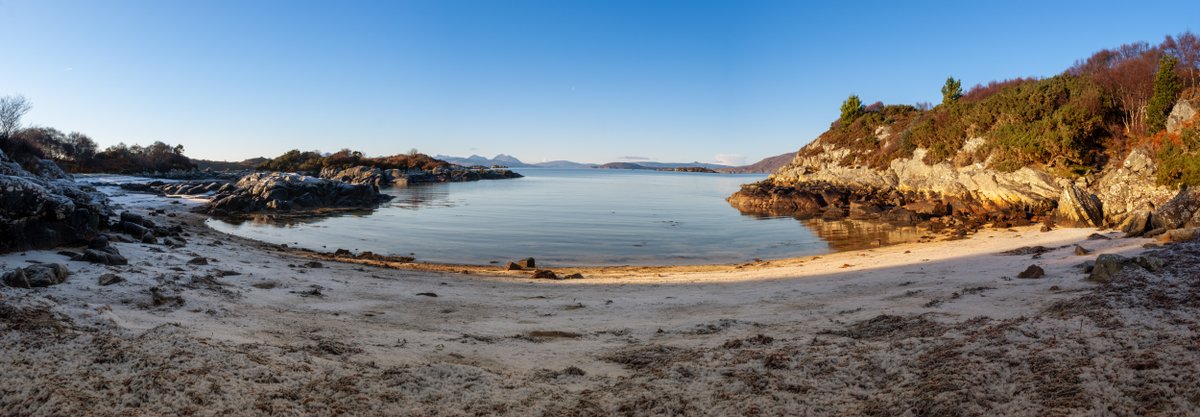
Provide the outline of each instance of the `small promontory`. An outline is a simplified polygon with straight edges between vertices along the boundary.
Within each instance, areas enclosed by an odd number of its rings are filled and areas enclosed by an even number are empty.
[[[1173,56],[1155,48],[1120,60],[1102,52],[1057,76],[1043,79],[1017,79],[977,86],[965,94],[956,89],[958,80],[948,79],[942,105],[863,105],[855,95],[843,104],[841,117],[827,131],[797,152],[790,162],[759,183],[748,184],[728,198],[729,203],[745,213],[831,219],[854,218],[912,223],[933,220],[948,226],[971,230],[988,225],[1002,227],[1043,222],[1049,226],[1119,227],[1131,235],[1160,234],[1167,230],[1200,226],[1200,193],[1194,187],[1200,184],[1200,130],[1197,126],[1200,88],[1185,75],[1197,68],[1179,69]],[[1140,101],[1123,94],[1127,86],[1115,83],[1109,72],[1134,67],[1134,60],[1145,60],[1158,70],[1139,74],[1149,81]],[[1161,113],[1147,113],[1147,108],[1159,108]]]

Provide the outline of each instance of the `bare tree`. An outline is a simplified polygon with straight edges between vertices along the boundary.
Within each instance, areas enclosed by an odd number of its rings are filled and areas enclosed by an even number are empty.
[[[1148,102],[1153,94],[1153,83],[1159,60],[1163,53],[1162,48],[1152,47],[1143,41],[1120,46],[1119,48],[1102,50],[1085,60],[1079,61],[1066,73],[1073,75],[1089,76],[1103,88],[1115,96],[1124,112],[1123,123],[1127,134],[1138,135],[1145,134],[1145,117]]]
[[[21,95],[0,97],[0,139],[8,139],[20,129],[20,123],[21,119],[32,107],[32,103]]]
[[[1178,68],[1182,75],[1190,86],[1200,86],[1200,37],[1188,31],[1173,37],[1169,35],[1166,37],[1162,45],[1165,52],[1175,57],[1179,62]]]

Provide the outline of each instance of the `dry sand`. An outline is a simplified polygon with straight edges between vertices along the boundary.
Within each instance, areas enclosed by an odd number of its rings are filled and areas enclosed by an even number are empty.
[[[584,280],[547,281],[492,266],[387,265],[335,262],[315,255],[220,234],[204,226],[202,217],[186,210],[196,203],[168,204],[158,198],[123,198],[126,209],[141,213],[162,207],[179,217],[152,219],[186,227],[188,244],[180,248],[118,242],[131,265],[111,267],[69,261],[51,250],[0,255],[0,271],[40,262],[65,262],[74,273],[66,283],[44,289],[0,289],[0,415],[926,415],[1198,415],[1200,358],[1198,244],[1177,244],[1157,254],[1170,262],[1159,274],[1127,270],[1124,278],[1104,287],[1086,282],[1078,264],[1101,253],[1138,254],[1149,239],[1088,240],[1094,229],[1060,229],[1044,233],[1032,228],[984,231],[968,239],[916,244],[752,264],[693,267],[552,269],[585,274]],[[1056,249],[1037,258],[999,253],[1034,244]],[[1032,263],[1046,269],[1042,279],[1016,279]],[[126,282],[101,287],[96,280],[103,273],[118,273]],[[1074,243],[1094,251],[1090,256],[1074,255]],[[208,265],[188,264],[194,257],[206,257]]]

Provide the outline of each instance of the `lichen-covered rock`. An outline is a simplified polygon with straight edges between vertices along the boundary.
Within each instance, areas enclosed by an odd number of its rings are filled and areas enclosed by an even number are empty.
[[[1137,147],[1122,162],[1106,170],[1094,185],[1095,194],[1103,203],[1102,208],[1106,225],[1124,228],[1131,216],[1144,215],[1143,211],[1159,206],[1171,199],[1177,193],[1167,187],[1159,186],[1156,182],[1156,166],[1148,151]]]
[[[1138,237],[1153,229],[1152,222],[1153,210],[1153,206],[1147,202],[1144,208],[1130,213],[1126,216],[1124,221],[1117,226],[1119,230],[1125,233],[1125,237]]]
[[[1069,184],[1063,188],[1063,192],[1058,201],[1055,213],[1056,224],[1068,227],[1103,227],[1103,213],[1101,201],[1096,197],[1073,184]]]
[[[37,173],[26,171],[0,150],[0,253],[16,250],[45,249],[68,243],[94,238],[110,214],[105,198],[97,193],[83,190],[66,174],[50,161],[41,160],[36,163]]]
[[[1153,228],[1162,228],[1167,230],[1176,229],[1188,226],[1194,217],[1200,210],[1200,187],[1190,187],[1179,191],[1173,198],[1158,208],[1152,217]]]
[[[1199,107],[1195,101],[1183,100],[1179,100],[1174,106],[1167,119],[1166,128],[1169,133],[1178,133],[1183,127],[1184,123],[1194,118],[1198,112],[1197,107]]]
[[[1090,273],[1087,279],[1093,282],[1105,284],[1110,283],[1117,274],[1124,268],[1134,266],[1143,268],[1151,272],[1155,272],[1164,267],[1166,262],[1162,259],[1157,257],[1144,255],[1131,258],[1115,254],[1103,254],[1098,256]]]
[[[331,208],[372,208],[392,197],[380,193],[375,185],[355,184],[289,173],[272,173],[260,172],[247,175],[238,181],[234,190],[215,195],[209,205],[209,211],[218,214],[237,214],[267,212],[300,212]]]

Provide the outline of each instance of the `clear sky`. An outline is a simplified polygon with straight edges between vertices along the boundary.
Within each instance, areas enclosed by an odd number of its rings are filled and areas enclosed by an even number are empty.
[[[1200,1],[855,2],[815,5],[800,1],[329,1],[325,2],[181,0],[123,1],[0,0],[0,95],[23,94],[35,103],[28,122],[89,134],[101,144],[165,142],[184,144],[190,157],[233,160],[276,155],[293,148],[333,151],[347,146],[374,155],[401,153],[413,148],[432,154],[511,154],[529,162],[557,159],[596,162],[638,159],[740,163],[798,149],[828,127],[848,93],[858,93],[865,102],[907,103],[940,101],[939,88],[949,74],[963,80],[965,86],[1009,77],[1054,75],[1097,50],[1139,40],[1157,43],[1167,34],[1200,30]]]

